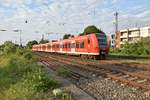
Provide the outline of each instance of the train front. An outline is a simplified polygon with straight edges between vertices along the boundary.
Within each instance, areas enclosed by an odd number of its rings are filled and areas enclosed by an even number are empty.
[[[110,52],[109,51],[110,44],[107,37],[105,33],[101,32],[103,33],[96,33],[97,41],[98,39],[99,51],[100,57],[103,59],[105,59],[106,55]]]

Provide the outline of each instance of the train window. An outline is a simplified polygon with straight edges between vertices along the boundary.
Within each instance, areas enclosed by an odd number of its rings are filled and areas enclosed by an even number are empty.
[[[59,48],[62,48],[62,45],[59,45]]]
[[[59,44],[57,44],[57,48],[59,48]]]
[[[90,39],[88,37],[88,44],[90,44]]]
[[[76,48],[79,48],[79,43],[77,42],[76,44]]]
[[[65,45],[65,48],[67,48],[67,42]]]
[[[46,46],[43,46],[43,49],[46,49]]]
[[[51,45],[48,45],[48,49],[52,48],[51,47]]]
[[[75,48],[75,43],[72,43],[72,48]]]
[[[63,44],[63,48],[67,48],[67,44]]]
[[[68,43],[68,48],[70,48],[70,43]]]
[[[53,45],[52,48],[55,48],[55,45]]]
[[[84,48],[84,42],[81,42],[80,44],[80,48]]]

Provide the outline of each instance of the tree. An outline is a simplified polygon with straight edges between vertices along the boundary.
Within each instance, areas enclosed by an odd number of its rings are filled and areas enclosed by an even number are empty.
[[[6,41],[3,45],[4,45],[3,52],[4,50],[4,53],[8,54],[12,53],[16,53],[16,49],[17,49],[16,45],[10,41]]]
[[[63,37],[63,39],[68,39],[70,37],[74,37],[74,35],[69,34],[65,34]]]
[[[141,40],[134,43],[130,43],[126,42],[121,50],[121,53],[127,55],[136,55],[134,56],[141,55],[150,55],[150,40],[148,39],[141,39]]]
[[[89,25],[91,26],[88,26],[85,28],[83,33],[79,34],[80,35],[86,35],[92,33],[102,33],[102,31],[95,26],[93,25]]]
[[[50,41],[48,40],[41,39],[39,43],[42,44],[48,43]]]
[[[4,47],[4,45],[0,45],[0,51],[3,51]]]
[[[35,40],[31,41],[29,41],[26,46],[31,49],[33,45],[37,44],[39,43]]]

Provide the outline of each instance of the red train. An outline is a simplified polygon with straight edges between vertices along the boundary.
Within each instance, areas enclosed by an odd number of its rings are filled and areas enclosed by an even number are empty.
[[[104,59],[107,54],[108,54],[110,45],[110,42],[105,33],[92,33],[87,35],[81,36],[80,36],[68,39],[60,40],[56,41],[52,41],[48,43],[44,44],[33,45],[32,50],[33,51],[50,52],[63,53],[68,54],[79,55],[83,57],[87,57],[95,59],[101,58]]]

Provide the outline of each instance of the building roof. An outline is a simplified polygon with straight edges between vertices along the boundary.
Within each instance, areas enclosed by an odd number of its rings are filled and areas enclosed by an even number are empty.
[[[150,26],[145,26],[147,27],[137,27],[125,29],[120,30],[120,32],[127,32],[129,30],[130,31],[139,30],[145,28],[150,28]]]

